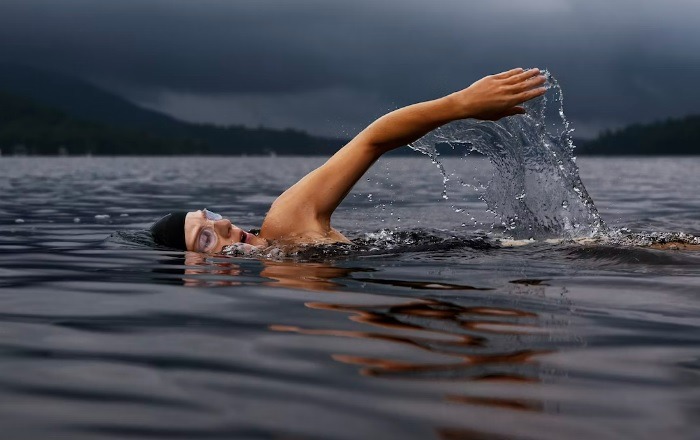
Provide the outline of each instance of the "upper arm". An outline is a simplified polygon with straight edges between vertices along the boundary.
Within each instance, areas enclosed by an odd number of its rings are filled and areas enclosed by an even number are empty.
[[[269,214],[285,217],[285,223],[296,223],[293,227],[298,228],[310,222],[330,227],[330,217],[355,184],[381,155],[382,151],[370,143],[363,141],[363,136],[358,136],[338,151],[322,165],[311,172],[287,190],[274,202]]]

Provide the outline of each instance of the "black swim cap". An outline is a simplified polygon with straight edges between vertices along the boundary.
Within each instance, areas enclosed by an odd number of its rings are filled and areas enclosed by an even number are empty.
[[[160,245],[180,250],[187,250],[184,225],[187,212],[175,212],[166,215],[151,226],[150,231],[155,242]]]

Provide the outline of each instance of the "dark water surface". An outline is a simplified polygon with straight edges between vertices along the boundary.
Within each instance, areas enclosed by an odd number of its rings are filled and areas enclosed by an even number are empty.
[[[501,233],[473,186],[459,186],[442,199],[442,176],[426,157],[382,159],[336,213],[333,224],[363,246],[326,255],[321,251],[292,259],[250,259],[156,250],[145,244],[142,230],[168,210],[208,208],[226,215],[243,228],[258,227],[268,206],[280,192],[324,159],[314,158],[1,158],[0,163],[0,421],[3,439],[91,438],[189,439],[272,438],[348,439],[367,438],[505,439],[698,438],[700,431],[700,251],[659,251],[635,246],[538,242],[511,247],[496,239]],[[700,233],[700,159],[582,159],[581,177],[610,230]],[[488,160],[445,161],[465,179],[489,180]]]

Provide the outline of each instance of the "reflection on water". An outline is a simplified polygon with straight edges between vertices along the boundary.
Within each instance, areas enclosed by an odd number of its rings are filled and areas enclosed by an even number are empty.
[[[526,339],[542,333],[536,315],[514,309],[496,309],[488,307],[464,307],[444,301],[432,300],[421,300],[401,304],[364,306],[326,303],[306,303],[307,307],[317,310],[337,311],[350,314],[349,320],[369,325],[368,331],[347,331],[328,329],[305,329],[297,327],[271,326],[274,331],[291,331],[303,334],[338,336],[384,340],[407,345],[439,355],[449,356],[453,360],[436,363],[418,363],[388,358],[375,358],[334,353],[333,358],[341,362],[362,366],[360,373],[364,375],[388,377],[398,376],[430,380],[495,380],[538,381],[538,368],[534,358],[549,351],[530,349]],[[380,333],[376,329],[388,329],[399,331],[400,335]]]
[[[260,284],[272,287],[302,289],[317,291],[331,291],[344,286],[339,280],[347,277],[356,272],[370,272],[374,269],[356,268],[341,268],[322,263],[298,263],[268,260],[258,260],[263,265],[258,275],[265,279]],[[187,252],[184,259],[169,260],[169,264],[185,264],[181,269],[174,269],[170,271],[182,274],[181,280],[184,285],[190,287],[211,287],[238,286],[244,284],[238,277],[245,273],[234,260],[223,256],[216,256]]]
[[[518,309],[480,305],[463,306],[446,300],[424,298],[388,304],[346,304],[314,301],[305,303],[306,308],[323,312],[339,312],[347,315],[350,321],[361,324],[364,330],[323,329],[277,324],[270,325],[269,330],[314,336],[325,336],[377,341],[427,352],[439,362],[398,359],[391,356],[371,357],[339,352],[331,354],[332,359],[341,363],[360,367],[358,373],[364,376],[435,381],[493,381],[535,383],[540,382],[542,373],[537,357],[551,353],[555,350],[538,348],[536,342],[549,334],[549,323],[544,324],[536,313]],[[352,279],[359,282],[430,291],[487,291],[493,289],[430,281],[412,281],[362,277],[355,275],[374,271],[373,269],[337,267],[326,263],[309,263],[261,260],[262,267],[259,275],[267,280],[262,283],[272,287],[299,289],[321,292],[334,292],[345,286],[343,280]],[[187,252],[183,279],[185,286],[240,286],[241,267],[233,260]],[[543,405],[535,401],[449,393],[444,395],[444,401],[461,404],[490,406],[529,411],[542,411]],[[510,283],[537,290],[544,285],[543,280],[517,279]],[[209,275],[200,279],[193,276]]]

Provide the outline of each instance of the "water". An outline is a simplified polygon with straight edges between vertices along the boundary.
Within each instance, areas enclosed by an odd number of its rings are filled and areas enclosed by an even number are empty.
[[[492,171],[489,160],[475,157],[441,159],[446,169],[471,185],[452,184],[446,200],[441,197],[442,177],[430,161],[419,156],[381,159],[334,216],[334,225],[358,243],[358,248],[312,249],[295,260],[217,257],[151,249],[140,231],[168,210],[209,208],[227,215],[244,228],[257,227],[273,198],[325,158],[0,158],[0,425],[5,439],[53,438],[223,438],[437,438],[540,439],[697,438],[700,427],[700,252],[655,250],[638,246],[649,233],[676,232],[700,235],[700,159],[579,159],[580,175],[609,230],[632,236],[632,246],[603,241],[590,243],[537,241],[517,247],[496,239],[510,233],[481,200]]]
[[[496,121],[459,120],[436,129],[412,144],[411,148],[429,156],[442,172],[444,185],[443,197],[447,199],[448,183],[453,175],[462,186],[483,190],[482,198],[511,237],[525,239],[596,237],[608,233],[607,228],[581,180],[574,156],[573,131],[564,113],[563,93],[556,79],[549,72],[543,71],[547,80],[548,94],[523,104],[527,113]],[[494,169],[488,182],[475,185],[464,181],[459,172],[448,175],[437,148],[440,144],[461,152],[464,157],[475,151],[487,156]]]

